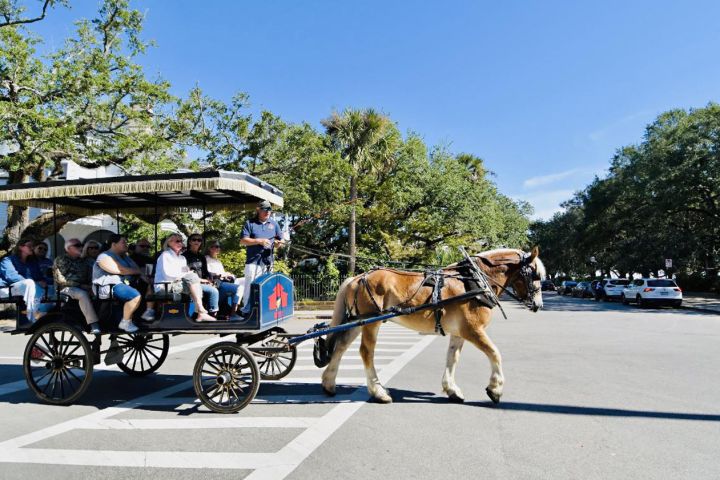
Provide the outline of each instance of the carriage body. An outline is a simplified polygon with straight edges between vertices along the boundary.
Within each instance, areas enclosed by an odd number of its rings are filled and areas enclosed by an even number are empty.
[[[3,302],[16,304],[16,327],[8,333],[29,335],[23,359],[23,370],[29,386],[42,401],[53,404],[71,404],[85,392],[92,378],[93,366],[101,363],[114,364],[129,375],[142,376],[155,372],[168,356],[170,336],[182,334],[234,335],[235,341],[211,345],[199,357],[193,373],[196,392],[205,405],[217,412],[235,412],[249,404],[256,394],[260,379],[280,379],[288,373],[295,364],[296,351],[285,347],[280,339],[285,333],[281,326],[294,315],[293,284],[290,278],[280,273],[270,272],[258,278],[249,286],[251,313],[247,318],[235,317],[234,321],[196,322],[193,318],[194,305],[187,295],[156,298],[156,319],[150,322],[135,319],[139,332],[129,335],[117,328],[122,312],[122,303],[112,298],[93,301],[103,328],[103,336],[88,333],[86,321],[75,301],[60,297],[42,300],[54,304],[45,316],[33,323],[25,319],[23,298],[8,296]],[[282,191],[247,174],[216,171],[97,179],[47,182],[41,185],[11,185],[0,187],[0,200],[16,205],[32,206],[78,214],[116,213],[131,213],[158,221],[165,214],[171,212],[243,211],[251,209],[258,201],[267,200],[278,207],[282,207]],[[216,368],[212,359],[219,355],[229,355],[229,364]],[[110,348],[103,349],[102,336],[110,338]],[[218,371],[210,375],[206,374],[210,365]],[[236,389],[239,383],[246,385],[246,389]]]

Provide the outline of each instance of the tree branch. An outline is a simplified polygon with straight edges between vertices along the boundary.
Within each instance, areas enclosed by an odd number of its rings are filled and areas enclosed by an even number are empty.
[[[52,5],[55,0],[45,0],[42,10],[42,12],[40,16],[34,18],[26,19],[11,20],[11,18],[8,13],[4,13],[3,16],[6,22],[0,23],[0,28],[15,25],[24,24],[28,24],[36,22],[44,19],[46,15],[48,7]]]

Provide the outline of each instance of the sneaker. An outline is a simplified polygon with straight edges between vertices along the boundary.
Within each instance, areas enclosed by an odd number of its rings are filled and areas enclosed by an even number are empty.
[[[145,321],[151,322],[151,321],[155,320],[155,311],[152,309],[148,309],[141,315],[141,319]]]
[[[134,333],[138,331],[138,327],[130,320],[121,320],[121,321],[118,326],[120,329],[125,331],[129,333]]]
[[[101,334],[101,330],[98,322],[95,322],[90,325],[90,333],[95,335],[99,335]]]

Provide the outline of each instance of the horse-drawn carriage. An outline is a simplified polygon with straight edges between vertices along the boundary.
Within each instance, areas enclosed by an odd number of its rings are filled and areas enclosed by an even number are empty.
[[[489,359],[493,370],[487,392],[493,401],[498,402],[504,385],[499,352],[485,332],[492,308],[499,304],[497,296],[506,292],[535,311],[542,307],[540,282],[545,273],[536,248],[531,253],[504,248],[471,257],[465,253],[463,262],[431,271],[402,271],[379,269],[346,280],[340,288],[331,325],[318,325],[304,335],[289,335],[281,327],[293,314],[293,283],[288,277],[272,271],[249,284],[251,315],[239,321],[195,322],[191,314],[192,305],[187,296],[160,298],[160,313],[152,323],[136,319],[141,330],[131,335],[117,329],[117,312],[120,307],[113,299],[97,300],[96,310],[105,321],[103,335],[88,335],[86,321],[74,303],[58,297],[52,311],[33,324],[21,316],[22,298],[0,295],[0,301],[18,304],[17,326],[11,333],[30,335],[23,357],[24,373],[29,386],[43,402],[68,405],[80,397],[88,387],[95,366],[111,355],[121,370],[136,377],[156,372],[168,355],[170,336],[184,334],[234,335],[234,341],[224,341],[211,345],[200,354],[193,371],[194,388],[201,402],[213,411],[227,413],[239,411],[254,399],[261,379],[277,380],[288,374],[296,363],[296,344],[315,338],[314,356],[317,367],[325,367],[321,385],[328,394],[334,394],[336,376],[341,357],[354,338],[362,331],[361,353],[368,381],[368,390],[376,401],[387,402],[391,398],[380,384],[372,360],[380,322],[390,320],[424,333],[436,333],[450,336],[443,388],[451,399],[462,400],[462,393],[455,383],[454,372],[464,340],[468,340],[482,350]],[[206,172],[49,182],[37,185],[13,185],[0,187],[0,202],[79,214],[116,213],[131,213],[156,223],[155,246],[157,242],[157,223],[169,212],[241,211],[254,207],[260,199],[282,207],[282,191],[247,174],[216,171]],[[101,336],[110,335],[110,348],[103,350]]]
[[[187,295],[156,295],[158,313],[153,321],[134,320],[141,330],[132,335],[117,329],[122,305],[113,298],[93,300],[103,328],[102,335],[88,335],[87,324],[76,302],[61,295],[44,299],[51,311],[32,324],[21,312],[24,308],[22,297],[12,296],[8,286],[0,302],[15,303],[17,312],[16,327],[9,333],[30,335],[23,357],[23,371],[28,384],[40,400],[54,404],[71,404],[84,393],[92,378],[94,365],[99,365],[104,356],[126,373],[135,376],[147,375],[157,370],[167,358],[170,336],[184,334],[212,334],[234,337],[234,341],[226,341],[209,346],[198,358],[192,375],[197,395],[208,408],[220,412],[234,412],[246,406],[255,396],[261,379],[280,379],[292,370],[296,357],[296,349],[286,347],[278,348],[279,340],[285,333],[282,326],[294,313],[292,280],[281,273],[268,272],[250,284],[250,316],[209,323],[195,322],[192,313],[195,306]],[[184,212],[188,213],[214,211],[241,211],[253,208],[258,201],[267,200],[277,207],[283,206],[282,191],[247,174],[214,171],[50,182],[39,184],[8,185],[0,188],[0,200],[11,204],[52,209],[54,218],[60,211],[78,215],[117,214],[118,227],[121,220],[120,213],[133,214],[155,223],[155,244],[157,248],[157,224],[169,213]],[[110,346],[104,349],[102,339],[106,334],[110,339]]]

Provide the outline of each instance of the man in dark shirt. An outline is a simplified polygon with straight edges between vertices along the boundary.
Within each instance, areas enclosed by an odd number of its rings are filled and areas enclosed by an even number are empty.
[[[246,315],[250,313],[249,299],[251,290],[250,286],[255,279],[267,272],[272,271],[274,258],[273,254],[274,246],[283,246],[282,232],[277,222],[270,217],[272,207],[270,201],[263,201],[258,204],[255,217],[247,221],[244,226],[242,232],[241,244],[247,246],[247,257],[244,271],[245,281],[245,289],[243,293],[243,314]]]
[[[152,264],[153,260],[149,254],[151,245],[150,242],[145,238],[141,238],[137,243],[132,251],[130,255],[131,259],[144,271],[147,264]]]

